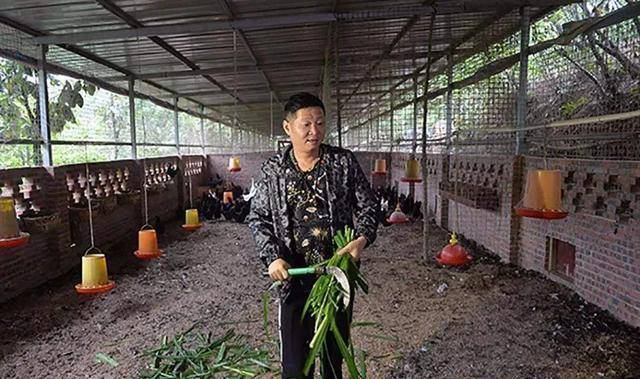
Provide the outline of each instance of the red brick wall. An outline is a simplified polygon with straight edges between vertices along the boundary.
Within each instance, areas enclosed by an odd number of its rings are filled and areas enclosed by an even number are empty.
[[[32,232],[28,244],[18,248],[0,249],[0,303],[72,270],[79,270],[80,257],[90,245],[88,211],[79,209],[71,210],[67,207],[74,199],[73,194],[84,196],[85,190],[82,178],[86,178],[86,165],[80,164],[47,168],[37,168],[0,170],[0,185],[5,195],[11,194],[19,205],[25,203],[25,197],[31,198],[40,209],[58,212],[61,223],[54,229],[47,232]],[[91,185],[92,194],[103,200],[109,199],[108,205],[97,206],[93,214],[95,245],[109,257],[117,253],[126,254],[134,252],[137,242],[137,232],[144,222],[143,195],[127,200],[114,201],[113,189],[125,183],[128,190],[141,191],[144,180],[150,185],[148,201],[150,222],[154,223],[157,218],[162,222],[176,219],[182,212],[182,205],[188,197],[188,189],[184,175],[192,176],[194,181],[201,182],[208,171],[204,157],[173,157],[167,157],[135,161],[127,160],[89,164],[90,177],[94,178]],[[167,167],[180,166],[179,174],[172,179],[167,174]]]
[[[513,156],[452,156],[450,160],[450,179],[455,182],[476,185],[491,190],[497,190],[499,202],[498,210],[477,209],[452,200],[448,202],[448,225],[447,229],[458,232],[482,245],[498,255],[506,262],[511,262],[511,238],[512,206],[511,202],[513,170]],[[457,188],[452,191],[460,193],[461,189]]]
[[[73,259],[69,248],[70,242],[70,233],[68,227],[68,215],[66,206],[67,196],[67,191],[63,180],[55,177],[52,169],[37,168],[0,170],[0,186],[4,195],[11,195],[19,205],[24,203],[25,198],[31,198],[36,205],[44,211],[52,211],[58,213],[60,224],[53,229],[45,232],[38,232],[34,230],[27,230],[31,235],[29,242],[24,246],[8,249],[0,247],[0,302],[4,300],[15,296],[28,288],[51,279],[67,271]],[[34,185],[24,186],[23,178]],[[20,227],[25,231],[24,226]]]
[[[584,298],[612,312],[616,317],[640,327],[640,162],[620,162],[549,159],[549,166],[563,171],[564,206],[571,212],[565,220],[545,221],[512,216],[512,208],[521,197],[523,168],[538,168],[543,166],[541,159],[506,156],[453,156],[429,155],[428,203],[440,224],[457,231],[501,256],[505,260],[539,272],[572,288]],[[67,205],[73,193],[78,191],[78,175],[84,171],[84,165],[72,165],[48,169],[40,168],[0,170],[0,185],[5,193],[11,192],[18,202],[24,202],[25,192],[43,209],[52,209],[60,214],[61,226],[51,232],[33,233],[28,244],[19,248],[0,250],[0,303],[72,269],[79,269],[80,257],[88,245],[88,222],[74,222],[77,216],[70,216]],[[128,171],[128,188],[141,190],[143,179],[151,186],[149,197],[149,217],[152,222],[157,217],[164,222],[182,216],[182,207],[188,200],[188,175],[200,184],[216,173],[246,188],[258,174],[260,164],[274,152],[241,154],[242,172],[230,174],[226,169],[230,155],[210,155],[205,158],[197,156],[156,158],[138,161],[121,161],[90,164],[91,173],[103,174],[103,181],[113,183],[118,172]],[[117,251],[127,252],[135,248],[136,231],[144,221],[141,197],[136,203],[115,205],[112,209],[95,211],[96,244],[108,254]],[[438,189],[449,180],[497,190],[499,201],[498,210],[478,209],[444,198]],[[576,246],[576,263],[573,281],[567,281],[547,272],[545,268],[547,237],[559,238]],[[392,183],[403,177],[406,154],[356,153],[364,171],[369,174],[377,157],[387,157]],[[180,166],[180,174],[172,179],[167,176],[167,167]],[[416,185],[416,198],[422,199],[422,185]],[[401,193],[408,193],[407,183],[398,183]]]
[[[612,312],[615,316],[633,325],[640,326],[640,162],[603,161],[548,159],[549,169],[560,169],[563,174],[563,205],[570,213],[566,219],[555,221],[546,221],[523,218],[520,233],[520,262],[523,267],[541,272],[553,280],[562,282],[573,289],[586,300]],[[547,271],[545,267],[546,237],[558,238],[576,246],[575,269],[573,282],[569,282]],[[620,218],[620,207],[623,200],[629,200],[633,217],[629,219]],[[526,158],[526,168],[542,168],[543,164],[540,159]],[[611,176],[617,176],[617,186],[609,184]],[[598,205],[597,197],[604,197],[604,207]]]

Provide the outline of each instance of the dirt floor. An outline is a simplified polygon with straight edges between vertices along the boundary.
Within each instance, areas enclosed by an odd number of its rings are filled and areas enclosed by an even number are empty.
[[[438,267],[433,260],[424,261],[419,253],[421,224],[381,228],[378,241],[364,256],[363,271],[370,281],[370,294],[357,296],[355,320],[366,324],[353,329],[355,345],[367,351],[368,378],[640,378],[640,331],[626,327],[540,275],[498,263],[496,258],[475,248],[470,249],[477,257],[467,269],[449,269]],[[221,334],[230,327],[248,335],[251,344],[265,344],[262,322],[261,297],[269,283],[260,276],[261,268],[254,254],[249,229],[244,225],[221,222],[209,224],[190,235],[169,226],[161,241],[166,251],[164,258],[146,263],[130,259],[108,263],[118,287],[106,296],[80,297],[72,290],[79,274],[68,275],[0,306],[0,378],[134,378],[148,361],[138,355],[158,345],[162,335],[174,335],[200,321],[202,329]],[[434,251],[445,245],[448,235],[434,227],[430,239]],[[104,353],[119,363],[115,368],[96,361],[96,353]],[[270,329],[275,334],[275,305],[272,301]]]

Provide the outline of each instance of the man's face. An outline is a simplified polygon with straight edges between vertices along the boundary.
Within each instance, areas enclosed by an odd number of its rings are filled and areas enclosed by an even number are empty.
[[[322,108],[317,107],[300,108],[291,119],[283,121],[283,128],[291,140],[294,150],[298,152],[309,153],[317,151],[325,136],[326,129],[325,124],[325,116]]]

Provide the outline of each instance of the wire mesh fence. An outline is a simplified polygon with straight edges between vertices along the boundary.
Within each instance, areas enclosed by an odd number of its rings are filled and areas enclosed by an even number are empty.
[[[451,143],[457,152],[511,154],[516,152],[516,127],[522,127],[527,154],[552,156],[609,159],[640,159],[640,115],[636,114],[640,109],[640,56],[637,51],[640,29],[639,18],[633,18],[601,29],[578,35],[567,43],[557,44],[528,56],[527,111],[524,124],[518,126],[517,115],[520,70],[518,65],[520,46],[520,33],[515,30],[504,40],[495,40],[505,29],[505,23],[498,21],[478,35],[488,43],[482,50],[470,55],[462,48],[452,55],[451,100]],[[346,146],[354,149],[412,151],[415,143],[420,144],[424,79],[424,69],[416,92],[409,80],[383,85],[387,90],[393,85],[393,96],[373,96],[377,101],[367,101],[368,107],[351,114],[346,111],[344,125]],[[563,7],[531,23],[529,47],[534,49],[545,42],[561,36],[574,23],[608,15],[629,4],[621,1],[588,1]],[[427,152],[441,152],[447,145],[447,94],[448,84],[446,59],[439,59],[432,64],[427,107]],[[409,64],[401,60],[396,68],[390,64],[381,64],[375,72],[377,76],[399,76],[419,67],[425,61]],[[376,143],[370,143],[370,133],[365,132],[375,124]],[[519,17],[515,11],[503,16],[504,20]]]
[[[630,17],[602,28],[585,29],[584,33],[571,34],[572,28],[606,17],[632,4],[621,0],[589,1],[565,6],[539,19],[534,13],[530,30],[527,89],[526,93],[527,111],[524,123],[518,124],[520,21],[524,19],[517,9],[493,15],[485,13],[474,15],[484,20],[473,27],[455,29],[443,22],[445,16],[423,17],[416,21],[386,20],[341,25],[342,41],[337,52],[338,59],[351,62],[341,79],[332,82],[333,91],[340,90],[342,105],[332,110],[334,120],[339,110],[342,119],[343,145],[354,150],[420,152],[425,97],[427,152],[441,152],[452,144],[456,152],[515,154],[518,127],[525,142],[525,152],[530,155],[611,159],[639,159],[640,59],[637,48],[640,38],[640,20]],[[126,82],[110,82],[115,92],[93,86],[86,81],[56,74],[49,77],[49,92],[54,160],[56,164],[93,160],[130,159],[133,150]],[[159,96],[154,102],[136,98],[135,133],[139,158],[178,154],[231,153],[272,149],[275,143],[267,137],[229,126],[235,124],[229,114],[213,114],[203,120],[193,115],[203,110],[190,99],[180,98],[177,106],[191,113],[179,112],[176,122],[169,94],[143,81],[137,81],[135,89],[143,94]],[[33,67],[40,52],[29,35],[5,25],[0,25],[0,54],[13,60],[0,60],[2,105],[0,157],[3,167],[38,165],[41,146],[37,87],[38,73]],[[90,63],[60,47],[51,47],[47,56],[53,66],[81,72],[87,76],[111,77],[122,74],[96,63]],[[337,144],[337,131],[332,128],[327,140]],[[431,63],[427,93],[424,67]],[[560,43],[545,45],[548,41],[569,36]],[[364,54],[362,47],[381,54]],[[22,80],[15,84],[15,71]],[[76,149],[78,145],[88,145],[88,149]]]

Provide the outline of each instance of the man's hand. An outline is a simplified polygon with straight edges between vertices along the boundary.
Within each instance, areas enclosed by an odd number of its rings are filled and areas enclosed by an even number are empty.
[[[284,259],[278,258],[271,263],[268,268],[268,272],[271,279],[275,281],[283,281],[289,278],[289,275],[287,271],[290,267],[290,266]]]
[[[359,261],[361,253],[365,246],[367,242],[366,238],[364,236],[360,236],[348,244],[343,248],[336,253],[339,255],[343,255],[347,253],[351,254],[351,259],[355,262]]]

